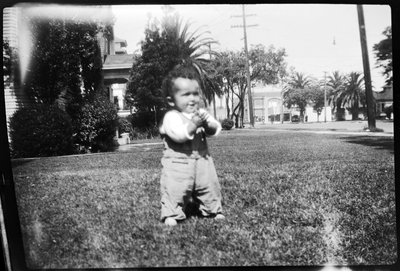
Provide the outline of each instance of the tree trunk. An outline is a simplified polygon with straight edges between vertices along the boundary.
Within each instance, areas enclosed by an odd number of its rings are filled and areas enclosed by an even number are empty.
[[[232,94],[231,101],[231,105],[232,115],[233,117],[234,109],[234,105],[233,92]]]
[[[241,102],[241,106],[240,104],[238,112],[239,118],[239,123],[240,121],[239,125],[239,128],[243,128],[243,114],[244,116],[243,111],[243,107]]]
[[[239,128],[239,115],[238,114],[234,114],[233,112],[232,117],[233,118],[234,116],[235,120],[235,128]]]
[[[227,118],[231,118],[230,114],[229,99],[229,93],[226,98],[226,110],[227,116],[226,114]]]
[[[304,109],[300,109],[300,120],[303,124],[304,122],[304,112],[305,110]]]
[[[352,120],[358,120],[359,118],[359,107],[358,105],[354,105],[354,107],[352,109]]]
[[[343,100],[339,99],[337,100],[337,104],[336,109],[337,107],[336,114],[336,119],[337,121],[341,121],[344,120],[343,111],[344,110],[341,105],[342,101]]]

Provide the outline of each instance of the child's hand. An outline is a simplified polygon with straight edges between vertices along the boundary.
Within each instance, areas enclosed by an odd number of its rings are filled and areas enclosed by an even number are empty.
[[[198,114],[199,112],[199,117],[205,122],[208,118],[210,116],[208,112],[205,110],[201,108],[200,110],[199,108]]]
[[[196,111],[191,120],[196,126],[197,127],[199,127],[203,125],[204,121],[200,116],[198,112]]]

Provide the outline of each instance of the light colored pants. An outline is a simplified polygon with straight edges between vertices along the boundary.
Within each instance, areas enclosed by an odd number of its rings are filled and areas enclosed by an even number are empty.
[[[200,204],[199,208],[204,216],[215,215],[222,212],[221,200],[222,200],[218,179],[212,158],[210,156],[195,158],[181,158],[163,157],[161,161],[163,168],[160,182],[161,192],[161,221],[168,217],[171,217],[177,220],[182,220],[186,218],[185,209],[191,198]]]

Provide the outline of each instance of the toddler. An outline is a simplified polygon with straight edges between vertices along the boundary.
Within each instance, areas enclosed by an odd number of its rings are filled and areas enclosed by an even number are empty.
[[[222,125],[203,109],[198,109],[201,98],[200,79],[195,67],[188,65],[177,65],[163,81],[163,94],[169,108],[160,126],[160,133],[164,143],[163,157],[161,161],[163,168],[160,182],[161,192],[161,221],[170,226],[176,225],[178,220],[186,219],[185,209],[191,199],[199,204],[199,208],[203,216],[213,217],[217,219],[224,219],[222,212],[220,187],[213,161],[207,147],[206,137],[219,135]]]

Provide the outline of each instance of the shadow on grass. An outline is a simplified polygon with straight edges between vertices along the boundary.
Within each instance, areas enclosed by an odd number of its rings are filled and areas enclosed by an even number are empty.
[[[360,137],[346,137],[344,138],[347,142],[367,146],[373,147],[379,149],[391,150],[391,154],[394,154],[394,141],[392,138],[380,137],[358,136]]]
[[[197,202],[193,200],[190,200],[186,207],[185,214],[187,218],[188,219],[192,217],[207,218],[212,218],[215,216],[204,217],[201,212],[199,206],[200,208],[200,204]]]
[[[11,165],[13,169],[25,164],[29,163],[35,160],[31,159],[12,159],[11,161]]]

